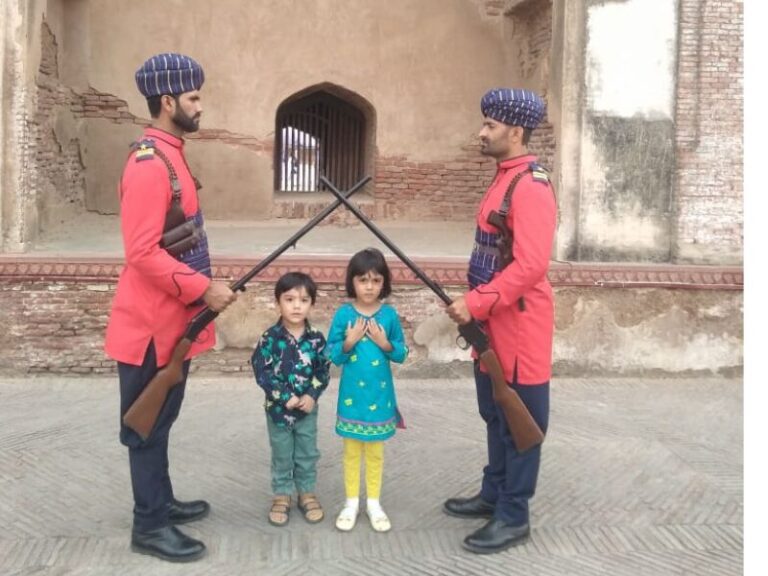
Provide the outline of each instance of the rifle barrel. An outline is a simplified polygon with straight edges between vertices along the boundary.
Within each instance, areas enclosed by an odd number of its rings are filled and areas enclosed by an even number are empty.
[[[343,194],[329,181],[322,175],[319,180],[326,185],[332,193],[336,196],[338,201],[343,204],[380,240],[426,285],[446,304],[450,305],[452,301],[442,288],[437,284],[428,276],[407,256],[375,225],[353,204],[348,199],[349,195],[345,198]]]
[[[332,203],[314,217],[298,231],[243,276],[233,283],[229,288],[234,292],[239,290],[244,291],[247,283],[263,270],[289,248],[295,245],[298,240],[305,235],[349,198],[371,180],[371,176],[366,176],[355,184],[345,195],[341,193],[333,186],[334,193],[338,192],[337,200]],[[201,331],[220,314],[206,306],[191,319],[183,336],[193,342]]]
[[[229,287],[234,291],[244,290],[247,283],[264,269],[289,248],[297,243],[296,242],[341,205],[344,201],[358,191],[371,180],[371,176],[366,176],[355,184],[346,194],[346,196],[333,187],[334,193],[338,192],[337,200],[328,206],[313,218],[304,226],[269,255],[259,262],[259,264]],[[328,182],[323,175],[320,179]]]

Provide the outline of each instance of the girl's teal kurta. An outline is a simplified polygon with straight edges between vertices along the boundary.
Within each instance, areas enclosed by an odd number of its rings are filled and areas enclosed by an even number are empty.
[[[406,359],[408,351],[396,309],[384,303],[372,317],[384,330],[392,347],[391,352],[385,352],[366,335],[347,353],[343,353],[343,345],[348,324],[353,324],[361,315],[366,321],[371,317],[360,314],[351,303],[341,305],[334,316],[328,335],[327,353],[334,364],[342,366],[337,411],[336,431],[340,436],[365,441],[380,441],[393,436],[400,419],[390,365],[390,361],[401,363]]]

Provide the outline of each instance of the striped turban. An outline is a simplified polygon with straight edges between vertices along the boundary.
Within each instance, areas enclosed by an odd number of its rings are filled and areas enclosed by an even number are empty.
[[[193,59],[187,56],[175,53],[162,53],[149,58],[136,73],[135,77],[138,89],[147,98],[160,95],[177,95],[200,89],[204,82],[204,73],[202,67]]]
[[[544,101],[535,93],[529,90],[521,89],[497,88],[488,91],[481,100],[481,112],[485,116],[508,125],[535,129],[543,118],[546,107]]]

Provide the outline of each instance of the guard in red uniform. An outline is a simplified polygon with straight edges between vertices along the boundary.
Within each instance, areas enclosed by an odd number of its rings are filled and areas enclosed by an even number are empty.
[[[197,131],[202,110],[199,91],[204,81],[203,69],[192,58],[167,52],[150,58],[136,73],[137,87],[147,99],[152,121],[128,158],[119,187],[121,224],[125,255],[125,264],[119,279],[106,332],[105,351],[117,361],[120,384],[121,418],[158,370],[167,363],[188,322],[205,305],[218,312],[223,311],[236,297],[225,283],[212,280],[209,253],[197,196],[197,184],[185,160],[183,134]],[[151,434],[145,441],[133,430],[121,424],[120,441],[128,447],[134,501],[132,550],[173,561],[191,561],[205,554],[205,544],[184,534],[174,526],[207,516],[210,508],[206,501],[181,502],[175,499],[169,475],[168,448],[170,430],[180,411],[191,357],[211,348],[216,343],[212,323],[192,346],[184,366],[184,379],[172,388]],[[181,241],[177,243],[164,242],[163,234],[168,231],[167,215],[174,203],[184,225]]]
[[[497,173],[479,206],[474,248],[470,260],[468,279],[470,290],[446,309],[453,321],[463,325],[473,319],[482,322],[509,384],[518,393],[542,431],[546,432],[549,412],[549,389],[554,321],[553,293],[547,275],[556,226],[556,205],[554,192],[546,172],[527,151],[528,139],[546,112],[542,98],[530,91],[519,89],[494,89],[485,94],[480,104],[484,120],[480,133],[481,153],[497,160]],[[471,498],[451,498],[444,503],[444,511],[450,515],[469,518],[486,517],[490,521],[463,541],[464,548],[476,553],[494,553],[524,541],[529,535],[529,499],[534,495],[540,462],[541,446],[519,454],[510,434],[503,413],[493,402],[491,379],[480,362],[475,362],[475,377],[479,411],[487,426],[488,465],[484,467],[481,491]]]

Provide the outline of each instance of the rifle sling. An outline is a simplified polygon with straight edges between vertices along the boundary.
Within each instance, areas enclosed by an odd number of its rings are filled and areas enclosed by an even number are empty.
[[[501,237],[496,244],[499,252],[498,259],[501,265],[499,270],[503,270],[514,261],[513,249],[514,237],[514,232],[508,225],[507,220],[511,204],[512,196],[517,185],[524,175],[533,171],[529,167],[514,176],[509,185],[506,191],[501,205],[498,211],[492,211],[487,219],[488,224],[499,230]],[[518,307],[521,312],[525,311],[525,301],[522,295],[518,300]]]

